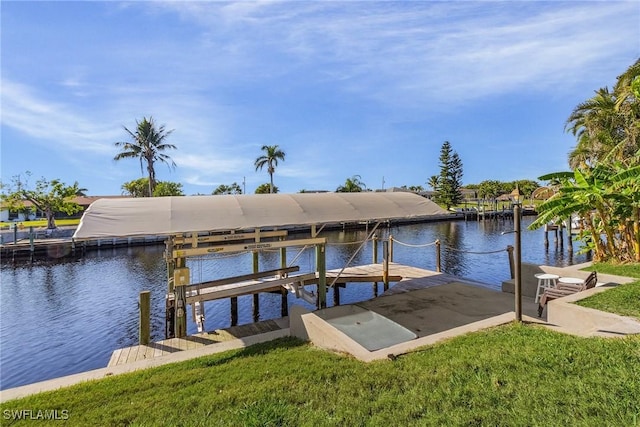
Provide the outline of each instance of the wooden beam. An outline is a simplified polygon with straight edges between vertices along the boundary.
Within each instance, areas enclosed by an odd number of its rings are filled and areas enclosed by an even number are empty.
[[[326,243],[326,238],[312,238],[308,239],[289,240],[270,242],[249,243],[235,244],[216,246],[179,249],[174,249],[172,254],[173,258],[178,258],[194,256],[199,256],[217,253],[227,253],[249,251],[264,249],[277,249],[285,247],[324,244]]]
[[[237,296],[252,294],[259,292],[264,292],[274,290],[278,290],[282,285],[299,282],[302,282],[308,278],[316,276],[314,272],[301,275],[278,279],[254,280],[229,284],[213,288],[202,289],[198,295],[191,295],[186,298],[188,304],[198,301],[202,302],[212,300]]]
[[[259,321],[259,294],[257,293],[253,295],[253,319],[254,323]],[[253,273],[259,273],[259,254],[257,251],[253,251],[252,255],[253,261]]]
[[[317,305],[319,309],[326,308],[326,252],[326,248],[325,244],[317,244],[316,247],[316,256],[317,274],[318,282],[317,286],[318,294],[318,305]]]
[[[242,240],[255,240],[258,235],[254,231],[249,233],[240,233],[226,234],[207,236],[197,236],[197,243],[228,242]],[[286,237],[289,233],[285,230],[280,230],[276,231],[261,231],[259,234],[259,238],[279,237]],[[174,244],[180,245],[192,243],[193,242],[192,238],[175,237],[173,240]]]
[[[382,282],[384,277],[383,275],[369,275],[365,276],[361,275],[355,276],[348,276],[342,275],[335,283],[335,285],[343,285],[347,283],[353,283],[376,282]],[[387,278],[389,282],[399,282],[404,277],[397,275],[389,275]],[[319,279],[317,277],[305,280],[303,284],[306,285],[317,284]],[[333,277],[329,274],[326,279],[330,279]]]
[[[189,285],[186,288],[187,292],[197,291],[201,289],[215,287],[230,284],[273,276],[286,274],[299,271],[300,267],[298,266],[293,266],[291,267],[283,268],[248,274],[210,281]]]
[[[139,295],[139,345],[148,345],[150,341],[150,291],[142,291]]]

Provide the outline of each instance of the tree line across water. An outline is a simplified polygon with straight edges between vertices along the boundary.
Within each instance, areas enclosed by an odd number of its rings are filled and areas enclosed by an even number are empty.
[[[578,216],[582,226],[579,238],[583,240],[586,249],[594,252],[594,259],[622,262],[640,262],[640,59],[618,77],[613,91],[606,87],[596,91],[595,96],[578,105],[569,116],[565,129],[576,137],[577,143],[568,156],[569,171],[554,172],[537,178],[548,183],[544,188],[546,201],[538,206],[539,215],[532,228]],[[184,195],[181,183],[156,180],[155,167],[157,161],[175,169],[175,163],[166,152],[178,148],[166,141],[172,131],[156,125],[152,117],[137,121],[135,131],[124,128],[130,140],[114,144],[120,151],[113,160],[134,159],[139,161],[142,173],[146,167],[146,177],[123,183],[123,194],[136,197]],[[29,184],[27,175],[14,177],[11,183],[0,183],[2,207],[14,210],[25,209],[25,201],[32,203],[29,208],[45,213],[50,228],[55,228],[54,215],[57,211],[72,214],[82,209],[71,200],[85,191],[76,181],[73,185],[67,185],[58,180],[39,179],[32,188]],[[427,183],[433,190],[433,200],[446,208],[459,205],[463,199],[462,188],[463,162],[447,140],[440,150],[440,173],[430,177]],[[488,179],[476,185],[466,185],[465,189],[474,189],[478,198],[493,199],[516,188],[521,195],[531,198],[540,185],[536,181],[524,180],[507,183]],[[278,193],[273,178],[278,162],[285,161],[286,153],[276,145],[265,145],[261,147],[262,154],[254,160],[255,171],[266,169],[269,175],[269,182],[259,186],[255,193]],[[370,191],[359,175],[353,175],[337,188],[337,192]],[[219,185],[211,194],[242,194],[245,190],[235,183]],[[407,187],[409,191],[421,192],[425,189],[420,185]]]

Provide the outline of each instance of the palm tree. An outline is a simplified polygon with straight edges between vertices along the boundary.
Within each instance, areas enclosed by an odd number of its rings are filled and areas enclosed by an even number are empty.
[[[365,190],[366,186],[361,180],[361,175],[355,175],[350,178],[347,178],[344,185],[339,186],[336,190],[336,192],[361,192]]]
[[[275,194],[279,192],[278,187],[276,186],[271,186],[270,183],[263,183],[265,184],[261,184],[255,189],[255,194]]]
[[[612,164],[618,162],[628,167],[636,165],[633,161],[640,149],[640,101],[633,93],[632,84],[635,79],[640,77],[640,59],[619,77],[612,92],[607,87],[597,90],[595,96],[577,106],[573,111],[566,124],[566,130],[571,131],[577,139],[577,146],[569,155],[570,167],[586,166],[593,167],[596,163],[605,162]]]
[[[625,73],[618,77],[614,90],[616,97],[616,110],[620,116],[624,135],[622,143],[624,153],[623,156],[628,158],[636,153],[640,153],[640,58],[634,64],[629,67]],[[626,166],[633,166],[635,163],[626,162]]]
[[[275,168],[278,164],[278,160],[285,161],[285,152],[281,151],[278,145],[271,145],[273,146],[264,145],[261,149],[265,153],[257,158],[254,163],[256,170],[261,170],[267,164],[267,170],[270,176],[270,189],[269,193],[274,193],[273,176]]]
[[[572,168],[583,167],[591,167],[604,160],[609,156],[620,141],[620,118],[615,110],[616,98],[606,87],[598,90],[595,96],[577,106],[573,111],[566,123],[565,130],[570,132],[577,138],[577,146],[569,155],[569,163]]]
[[[124,127],[125,131],[129,134],[132,140],[131,142],[116,142],[114,146],[122,148],[120,152],[113,159],[117,161],[126,158],[138,158],[140,161],[141,172],[145,163],[147,169],[149,181],[149,194],[153,195],[156,184],[154,162],[159,161],[165,163],[171,168],[175,168],[176,164],[169,156],[162,152],[169,149],[176,149],[175,145],[165,143],[165,140],[174,130],[166,131],[163,124],[157,129],[152,116],[148,120],[145,116],[142,121],[136,123],[136,129],[134,133],[126,127]]]
[[[634,81],[637,81],[640,76],[640,58],[635,63],[628,68],[623,74],[618,77],[616,84],[614,88],[614,92],[617,95],[616,108],[620,109],[624,103],[629,102],[631,98],[638,98],[634,93],[633,88]],[[637,102],[637,100],[633,100],[631,101]]]

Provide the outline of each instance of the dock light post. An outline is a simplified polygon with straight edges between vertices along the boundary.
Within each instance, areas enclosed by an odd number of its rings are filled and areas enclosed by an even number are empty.
[[[515,304],[515,313],[516,321],[522,322],[522,299],[521,290],[522,286],[521,267],[522,263],[521,246],[521,209],[519,203],[515,202],[513,210],[514,220],[514,230],[501,233],[504,234],[515,233],[514,244],[515,249],[514,282]]]

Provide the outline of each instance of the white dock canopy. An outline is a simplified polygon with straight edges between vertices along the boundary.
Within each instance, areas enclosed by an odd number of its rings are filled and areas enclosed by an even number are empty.
[[[365,192],[361,193],[306,193],[284,194],[192,196],[143,198],[100,199],[92,203],[83,215],[80,224],[73,237],[77,239],[94,239],[114,237],[153,236],[195,232],[210,232],[270,228],[346,222],[375,221],[416,218],[451,214],[433,202],[416,194],[399,192]]]

